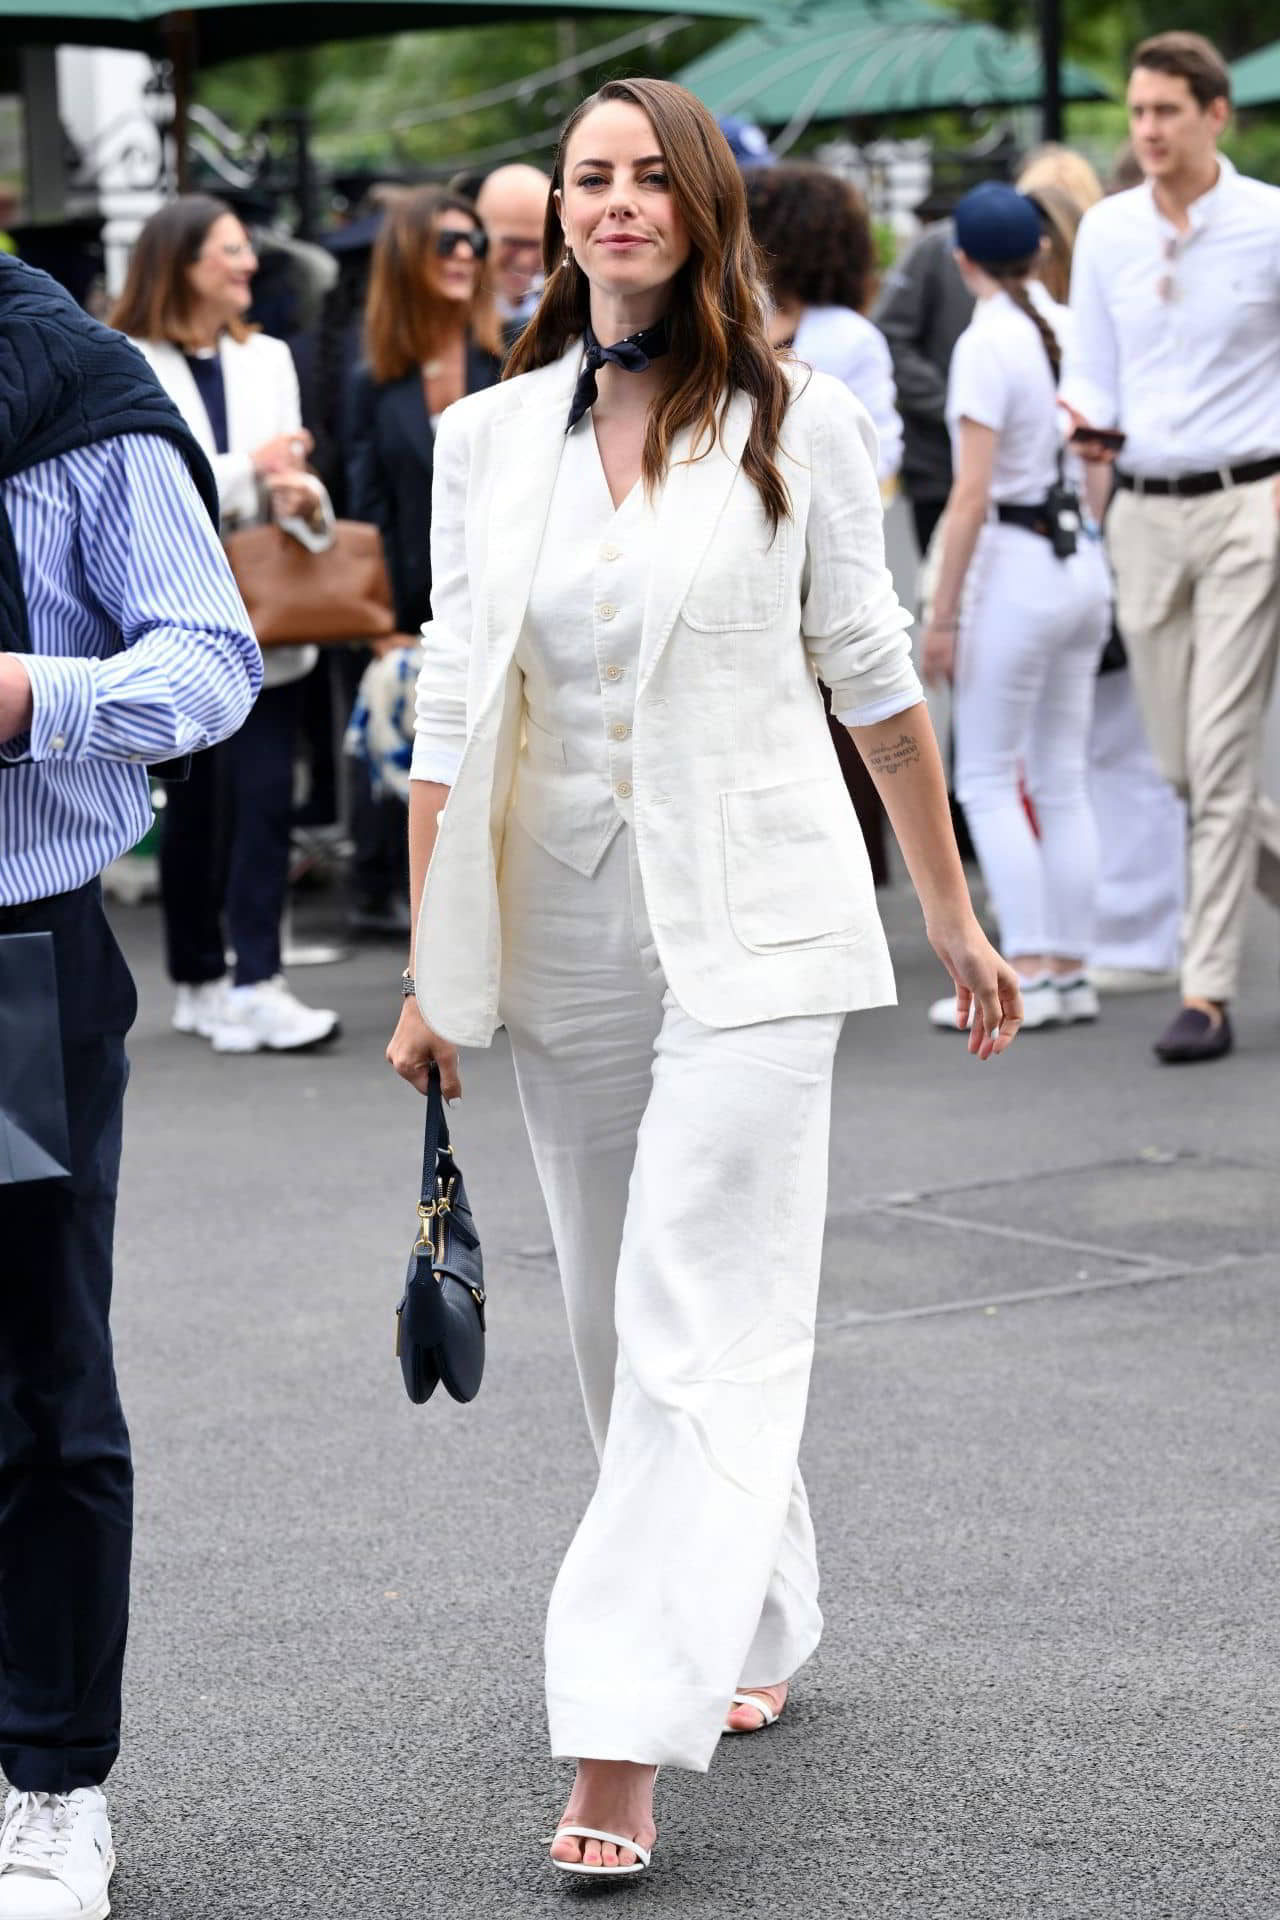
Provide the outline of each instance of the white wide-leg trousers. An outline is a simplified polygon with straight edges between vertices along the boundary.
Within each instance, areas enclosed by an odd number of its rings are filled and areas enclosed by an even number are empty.
[[[644,908],[630,828],[620,833],[589,880],[544,852],[513,819],[508,824],[501,885],[504,952],[502,1005],[536,1166],[549,1213],[587,1415],[600,1463],[598,1485],[554,1585],[546,1631],[547,1694],[552,1754],[708,1769],[733,1691],[787,1680],[815,1649],[821,1630],[814,1536],[797,1460],[809,1384],[826,1200],[832,1066],[843,1015],[800,1017],[724,1030],[688,1018],[668,992]]]

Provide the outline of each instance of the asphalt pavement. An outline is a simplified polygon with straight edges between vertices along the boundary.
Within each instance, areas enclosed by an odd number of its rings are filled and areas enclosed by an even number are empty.
[[[393,1312],[414,1223],[421,1105],[381,1063],[403,958],[392,945],[293,975],[298,991],[341,1010],[343,1038],[321,1055],[224,1057],[171,1032],[155,907],[114,910],[140,984],[118,1239],[116,1337],[138,1468],[138,1525],[125,1751],[113,1777],[117,1920],[416,1920],[423,1915],[537,1920],[598,1896],[647,1914],[920,1920],[1260,1920],[1280,1915],[1276,1584],[1280,1231],[1280,928],[1257,910],[1234,1058],[1205,1069],[1161,1069],[1148,1049],[1167,1012],[1161,997],[1108,1002],[1097,1028],[1025,1036],[1005,1060],[981,1066],[922,1017],[942,978],[902,885],[884,898],[903,1004],[848,1021],[838,1064],[822,1324],[804,1459],[822,1547],[827,1634],[776,1730],[724,1744],[709,1776],[662,1775],[656,1864],[643,1882],[598,1893],[552,1875],[537,1841],[557,1819],[570,1776],[546,1758],[540,1656],[545,1597],[593,1480],[546,1229],[503,1041],[470,1056],[455,1131],[485,1244],[491,1297],[489,1374],[476,1404],[408,1405],[392,1353]],[[337,910],[323,895],[306,910],[314,932]]]

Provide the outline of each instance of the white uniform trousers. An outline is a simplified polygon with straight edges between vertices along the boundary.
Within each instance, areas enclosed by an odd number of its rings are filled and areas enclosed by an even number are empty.
[[[547,1694],[552,1754],[708,1769],[733,1691],[787,1680],[813,1651],[822,1631],[813,1529],[797,1464],[811,1365],[827,1188],[831,1079],[842,1014],[791,1018],[739,1028],[713,1029],[686,1016],[668,991],[644,907],[630,827],[623,828],[590,879],[554,859],[509,819],[500,888],[504,952],[502,1006],[537,1171],[550,1218],[587,1417],[600,1462],[598,1485],[553,1588],[546,1633]]]
[[[1074,557],[1059,561],[1044,537],[1006,523],[984,526],[966,588],[954,677],[955,784],[1008,954],[1083,957],[1092,949],[1098,882],[1098,842],[1087,786],[1088,746],[1096,671],[1108,630],[1110,592],[1098,543],[1084,540]],[[1018,792],[1020,766],[1035,809],[1039,833],[1034,832]]]
[[[1091,964],[1104,968],[1164,971],[1178,968],[1186,870],[1186,806],[1157,767],[1151,755],[1128,669],[1103,673],[1097,680],[1089,748],[1089,787],[1100,847],[1099,894]]]

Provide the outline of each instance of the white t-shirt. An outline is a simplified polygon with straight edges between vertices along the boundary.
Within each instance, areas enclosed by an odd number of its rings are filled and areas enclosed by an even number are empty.
[[[992,501],[1037,505],[1056,481],[1064,425],[1052,371],[1039,330],[1004,291],[979,301],[970,325],[956,343],[948,381],[947,420],[954,441],[962,418],[993,429],[997,437],[991,494]],[[1029,293],[1065,348],[1070,317],[1037,282],[1029,285]]]
[[[885,337],[871,321],[848,307],[807,307],[793,337],[795,358],[840,379],[870,413],[878,438],[877,475],[883,482],[897,474],[902,462],[903,427],[896,403],[896,390],[891,354]]]

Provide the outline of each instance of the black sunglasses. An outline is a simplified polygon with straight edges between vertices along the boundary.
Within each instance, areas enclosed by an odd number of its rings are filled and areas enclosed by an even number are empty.
[[[486,257],[489,247],[488,235],[482,228],[473,228],[468,230],[442,229],[435,235],[434,248],[439,258],[450,258],[464,245],[469,247],[475,261],[482,261]]]

